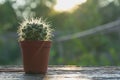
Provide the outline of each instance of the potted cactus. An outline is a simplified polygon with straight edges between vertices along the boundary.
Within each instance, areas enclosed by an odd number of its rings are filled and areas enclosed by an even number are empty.
[[[25,73],[40,73],[45,74],[47,72],[47,68],[48,64],[49,54],[51,43],[51,39],[53,35],[53,33],[52,35],[53,29],[51,29],[51,26],[45,21],[40,18],[38,19],[37,17],[36,19],[32,18],[33,19],[26,19],[22,22],[18,28],[17,34],[18,32],[18,40],[20,44],[23,58],[23,65]]]

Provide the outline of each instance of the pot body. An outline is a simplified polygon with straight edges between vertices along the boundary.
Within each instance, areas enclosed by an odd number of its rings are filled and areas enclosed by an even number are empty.
[[[23,65],[25,73],[31,73],[29,74],[34,73],[32,74],[36,73],[45,74],[47,72],[48,62],[50,49],[51,43],[50,41],[22,41],[20,42],[21,48],[23,59]]]

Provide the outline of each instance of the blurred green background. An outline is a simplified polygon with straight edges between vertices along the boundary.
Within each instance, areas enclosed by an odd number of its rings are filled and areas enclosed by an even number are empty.
[[[64,41],[65,40],[59,40],[63,37],[62,36],[66,37],[70,37],[75,34],[85,31],[87,32],[88,30],[96,28],[98,26],[99,26],[103,28],[105,27],[101,25],[107,24],[120,19],[120,0],[57,0],[7,0],[0,0],[0,65],[11,65],[22,64],[22,59],[19,44],[17,40],[17,34],[16,32],[20,22],[25,18],[34,17],[42,17],[46,19],[47,17],[47,19],[55,30],[54,35],[53,42],[50,54],[50,59],[49,64],[52,65],[70,65],[91,66],[97,66],[116,65],[114,66],[120,65],[120,29],[120,25],[118,25],[117,29],[112,28],[108,31],[109,30],[104,30],[96,34],[96,33],[89,35],[77,38],[68,39]],[[75,3],[71,1],[79,1]],[[70,7],[74,6],[75,7],[71,9]],[[60,1],[62,1],[61,3],[60,5]],[[61,4],[64,3],[63,5]]]

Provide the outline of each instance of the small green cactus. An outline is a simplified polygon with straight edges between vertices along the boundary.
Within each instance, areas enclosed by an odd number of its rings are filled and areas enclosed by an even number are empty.
[[[50,41],[53,35],[53,33],[52,35],[53,30],[48,23],[40,18],[38,19],[37,17],[36,19],[32,18],[33,19],[27,19],[22,22],[18,29],[17,34],[18,32],[18,38],[19,36],[18,40],[20,41],[29,40],[37,40],[46,41]]]

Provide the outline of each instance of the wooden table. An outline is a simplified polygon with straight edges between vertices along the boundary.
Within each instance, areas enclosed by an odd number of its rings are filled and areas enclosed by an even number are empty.
[[[65,65],[67,66],[57,65],[59,66],[49,66],[48,71],[49,72],[45,75],[37,74],[25,74],[23,70],[22,66],[0,66],[0,80],[120,80],[120,67],[111,66],[109,67],[85,67],[73,66],[69,66]]]

